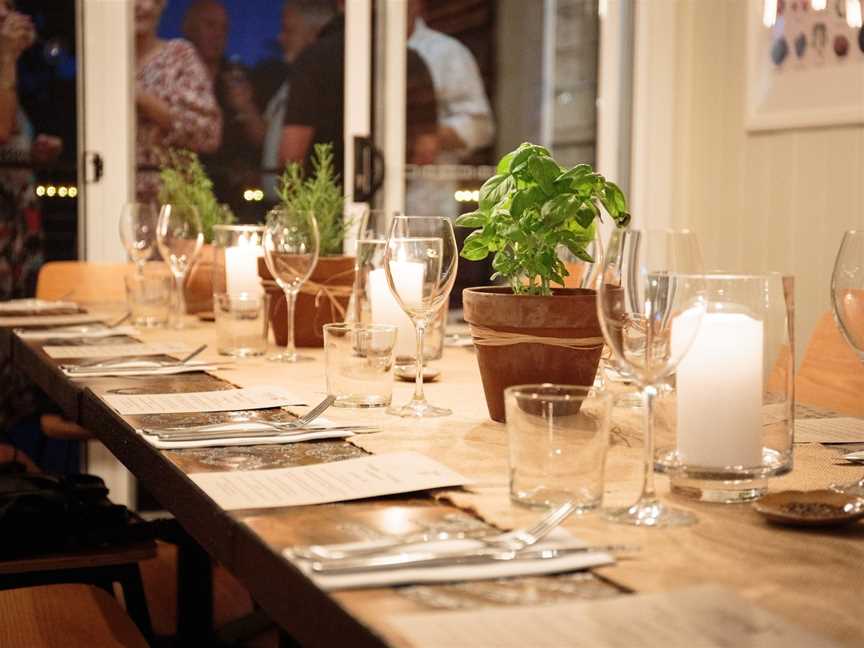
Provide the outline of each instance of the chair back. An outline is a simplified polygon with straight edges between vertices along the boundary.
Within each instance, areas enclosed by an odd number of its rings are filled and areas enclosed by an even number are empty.
[[[116,302],[125,300],[124,276],[133,270],[133,265],[126,263],[106,263],[75,261],[56,261],[45,263],[40,270],[37,281],[36,297],[49,300],[62,298],[78,302]]]
[[[796,399],[801,403],[823,407],[848,415],[864,416],[864,366],[843,337],[830,311],[821,317],[806,349],[802,363],[796,378]]]

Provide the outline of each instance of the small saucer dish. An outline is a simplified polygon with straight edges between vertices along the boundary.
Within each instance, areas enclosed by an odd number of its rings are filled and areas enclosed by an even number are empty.
[[[805,491],[789,490],[769,494],[754,502],[753,508],[773,523],[797,526],[832,526],[852,523],[864,517],[864,499],[831,490],[821,490]]]

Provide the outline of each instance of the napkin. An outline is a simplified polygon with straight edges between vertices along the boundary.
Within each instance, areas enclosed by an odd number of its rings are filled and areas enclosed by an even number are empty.
[[[81,325],[77,326],[61,327],[53,329],[35,330],[23,330],[15,332],[23,339],[37,340],[48,339],[68,339],[99,338],[124,335],[133,336],[138,335],[139,331],[132,326],[127,325],[110,328],[100,325]]]
[[[155,436],[146,434],[140,429],[136,430],[142,438],[153,446],[160,449],[174,449],[208,447],[264,445],[293,443],[312,440],[346,438],[354,435],[351,431],[343,430],[328,430],[326,426],[334,424],[320,416],[314,424],[318,429],[310,430],[306,432],[288,435],[261,437],[237,437],[233,438],[190,441],[164,441]],[[267,430],[267,426],[251,422],[237,423],[237,430]]]
[[[411,584],[479,580],[558,573],[585,569],[614,563],[614,558],[605,552],[575,553],[552,559],[534,559],[501,561],[491,560],[487,563],[481,563],[446,566],[410,567],[343,574],[322,574],[311,571],[310,562],[294,555],[289,548],[283,551],[283,555],[292,562],[323,590],[335,590]],[[477,540],[449,540],[403,546],[404,551],[414,548],[426,551],[468,551],[483,548],[484,544]],[[560,549],[584,547],[585,543],[560,528],[555,530],[541,542],[531,547],[531,551],[548,548]]]
[[[227,363],[220,362],[216,363],[204,361],[190,361],[181,365],[162,367],[154,366],[152,362],[141,360],[131,360],[115,364],[108,367],[96,367],[90,368],[85,371],[70,371],[76,365],[59,365],[65,376],[73,379],[78,378],[84,378],[114,376],[169,375],[209,370],[218,368]]]

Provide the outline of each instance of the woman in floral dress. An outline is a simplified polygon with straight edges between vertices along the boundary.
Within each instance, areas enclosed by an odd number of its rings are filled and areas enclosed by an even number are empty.
[[[214,96],[210,79],[193,46],[184,39],[162,40],[155,34],[166,0],[135,0],[135,31],[137,64],[136,81],[137,134],[136,155],[139,170],[137,176],[137,193],[139,202],[155,202],[159,187],[158,171],[154,168],[163,162],[166,148],[184,148],[200,153],[213,153],[220,145],[222,115]]]

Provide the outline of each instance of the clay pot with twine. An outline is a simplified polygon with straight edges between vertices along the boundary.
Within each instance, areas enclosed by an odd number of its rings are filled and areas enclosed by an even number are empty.
[[[296,301],[294,317],[295,346],[309,348],[323,347],[323,326],[327,323],[344,322],[353,288],[355,273],[355,256],[321,256],[308,280],[301,287]],[[269,317],[276,344],[282,346],[287,345],[287,307],[284,293],[273,277],[263,258],[258,260],[258,271],[263,286],[269,297]]]
[[[212,279],[215,251],[213,245],[205,244],[201,249],[188,273],[184,286],[187,310],[187,314],[193,314],[213,311],[213,283]]]
[[[504,390],[512,385],[546,383],[591,386],[594,382],[604,344],[596,307],[596,291],[588,289],[553,289],[553,296],[515,295],[509,287],[476,287],[463,290],[464,318],[469,323],[476,350],[489,416],[497,422],[505,422]]]

